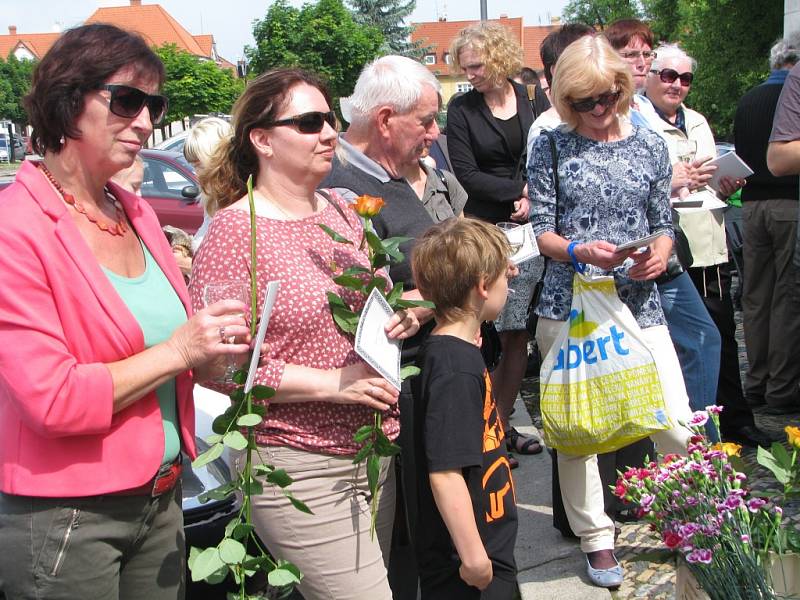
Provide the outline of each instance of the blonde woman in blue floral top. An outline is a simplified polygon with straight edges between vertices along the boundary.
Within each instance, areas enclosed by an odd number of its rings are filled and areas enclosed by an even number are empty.
[[[669,201],[671,169],[666,145],[656,133],[631,125],[626,118],[634,88],[629,67],[602,37],[585,37],[571,44],[559,58],[551,90],[553,103],[565,124],[553,132],[557,148],[559,190],[556,194],[553,172],[553,158],[548,137],[542,134],[535,142],[529,172],[532,223],[542,253],[548,257],[543,290],[535,312],[539,315],[536,337],[541,353],[546,356],[570,312],[574,264],[583,263],[588,274],[613,274],[620,299],[628,306],[635,317],[658,370],[669,415],[675,427],[652,436],[660,451],[685,453],[690,430],[676,424],[692,417],[680,367],[671,341],[654,280],[664,271],[673,241]],[[603,492],[596,456],[575,456],[561,452],[557,455],[561,490],[569,522],[587,556],[587,573],[594,585],[613,588],[622,584],[623,572],[614,555],[614,524],[604,512]],[[645,252],[616,252],[616,246],[655,233],[661,233]]]

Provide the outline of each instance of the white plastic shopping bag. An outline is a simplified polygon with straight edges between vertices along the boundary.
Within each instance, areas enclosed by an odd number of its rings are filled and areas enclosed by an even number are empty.
[[[586,455],[613,451],[671,426],[666,412],[662,390],[654,359],[641,336],[641,331],[630,311],[618,297],[612,276],[589,277],[576,273],[573,280],[573,297],[570,315],[542,363],[540,385],[544,438],[549,446],[572,455]]]

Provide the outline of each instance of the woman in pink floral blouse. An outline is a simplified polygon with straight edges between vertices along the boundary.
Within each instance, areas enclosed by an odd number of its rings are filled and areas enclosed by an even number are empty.
[[[391,459],[383,459],[376,540],[370,540],[369,488],[364,466],[351,462],[359,447],[352,438],[357,428],[372,423],[374,409],[383,411],[383,430],[391,440],[398,436],[397,391],[356,356],[352,337],[341,332],[332,319],[326,294],[333,291],[349,302],[363,302],[331,279],[349,266],[368,266],[367,255],[354,246],[334,242],[320,227],[321,223],[351,239],[362,239],[361,220],[337,194],[316,189],[330,169],[337,140],[336,121],[326,88],[315,76],[298,70],[269,71],[252,81],[234,108],[234,137],[222,142],[202,180],[213,221],[195,259],[190,289],[195,307],[202,304],[204,286],[215,281],[238,280],[250,283],[249,210],[245,179],[253,173],[257,229],[259,303],[263,301],[266,284],[279,279],[281,286],[267,332],[268,357],[258,372],[257,382],[275,388],[277,394],[268,401],[268,414],[257,430],[260,459],[286,471],[295,479],[290,490],[314,512],[312,516],[296,510],[278,489],[268,488],[253,501],[257,533],[274,555],[295,563],[305,575],[299,587],[305,599],[391,599],[386,573],[395,499]],[[413,314],[397,313],[386,326],[390,337],[405,339],[419,328]]]

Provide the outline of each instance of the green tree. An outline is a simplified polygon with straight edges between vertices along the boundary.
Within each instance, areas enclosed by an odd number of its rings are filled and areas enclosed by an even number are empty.
[[[707,118],[718,139],[731,139],[735,111],[739,98],[768,75],[768,55],[771,45],[781,36],[783,21],[783,3],[754,0],[678,0],[681,28],[677,37],[682,47],[697,60],[698,66],[687,104]]]
[[[642,0],[644,18],[649,24],[657,40],[673,40],[677,39],[681,24],[681,13],[678,0]]]
[[[212,61],[202,59],[177,48],[173,43],[155,49],[165,66],[166,76],[163,92],[169,99],[169,111],[166,122],[183,119],[188,116],[213,112],[228,113],[244,87],[244,82],[236,78],[230,70],[221,68]]]
[[[22,104],[22,99],[29,92],[35,62],[28,60],[19,60],[13,54],[9,54],[8,59],[4,61],[0,60],[0,118],[9,120],[20,125],[27,123],[27,116]]]
[[[637,0],[569,0],[563,11],[563,18],[569,23],[578,22],[604,29],[615,20],[626,18],[641,18],[642,15]]]
[[[360,71],[366,63],[378,56],[384,39],[378,27],[358,25],[341,0],[320,0],[316,5],[306,4],[300,9],[289,6],[286,0],[277,0],[270,8],[263,20],[256,21],[252,30],[257,45],[246,49],[251,71],[257,73],[280,67],[299,67],[315,72],[327,80],[333,95],[337,97],[349,95],[352,91]]]
[[[413,11],[417,0],[347,0],[353,11],[354,18],[357,23],[378,28],[384,36],[384,44],[381,50],[383,54],[398,54],[418,59],[423,55],[426,49],[418,43],[411,43],[410,38],[413,28],[402,23]]]

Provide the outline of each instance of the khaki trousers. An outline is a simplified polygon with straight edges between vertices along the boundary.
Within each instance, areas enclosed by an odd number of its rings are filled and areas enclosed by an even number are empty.
[[[382,458],[379,488],[379,506],[375,539],[370,539],[370,499],[365,464],[353,465],[352,457],[323,455],[288,447],[259,446],[257,463],[262,462],[287,471],[294,481],[288,488],[296,498],[306,503],[314,514],[309,515],[295,509],[276,486],[265,486],[264,493],[253,499],[253,519],[258,535],[274,558],[286,559],[296,565],[304,577],[298,587],[305,600],[391,600],[386,567],[389,558],[395,503],[395,480],[393,459]],[[236,454],[233,461],[241,461],[243,454]]]
[[[560,484],[566,515],[573,531],[581,540],[581,548],[584,553],[614,548],[614,524],[604,511],[603,489],[596,455],[577,456],[558,451],[558,465]],[[680,366],[666,325],[642,329],[643,340],[652,354],[658,371],[667,411],[675,427],[650,436],[661,453],[686,453],[687,442],[692,433],[685,426],[677,425],[678,421],[687,422],[692,416]],[[565,322],[539,317],[536,338],[542,356],[546,356]]]

